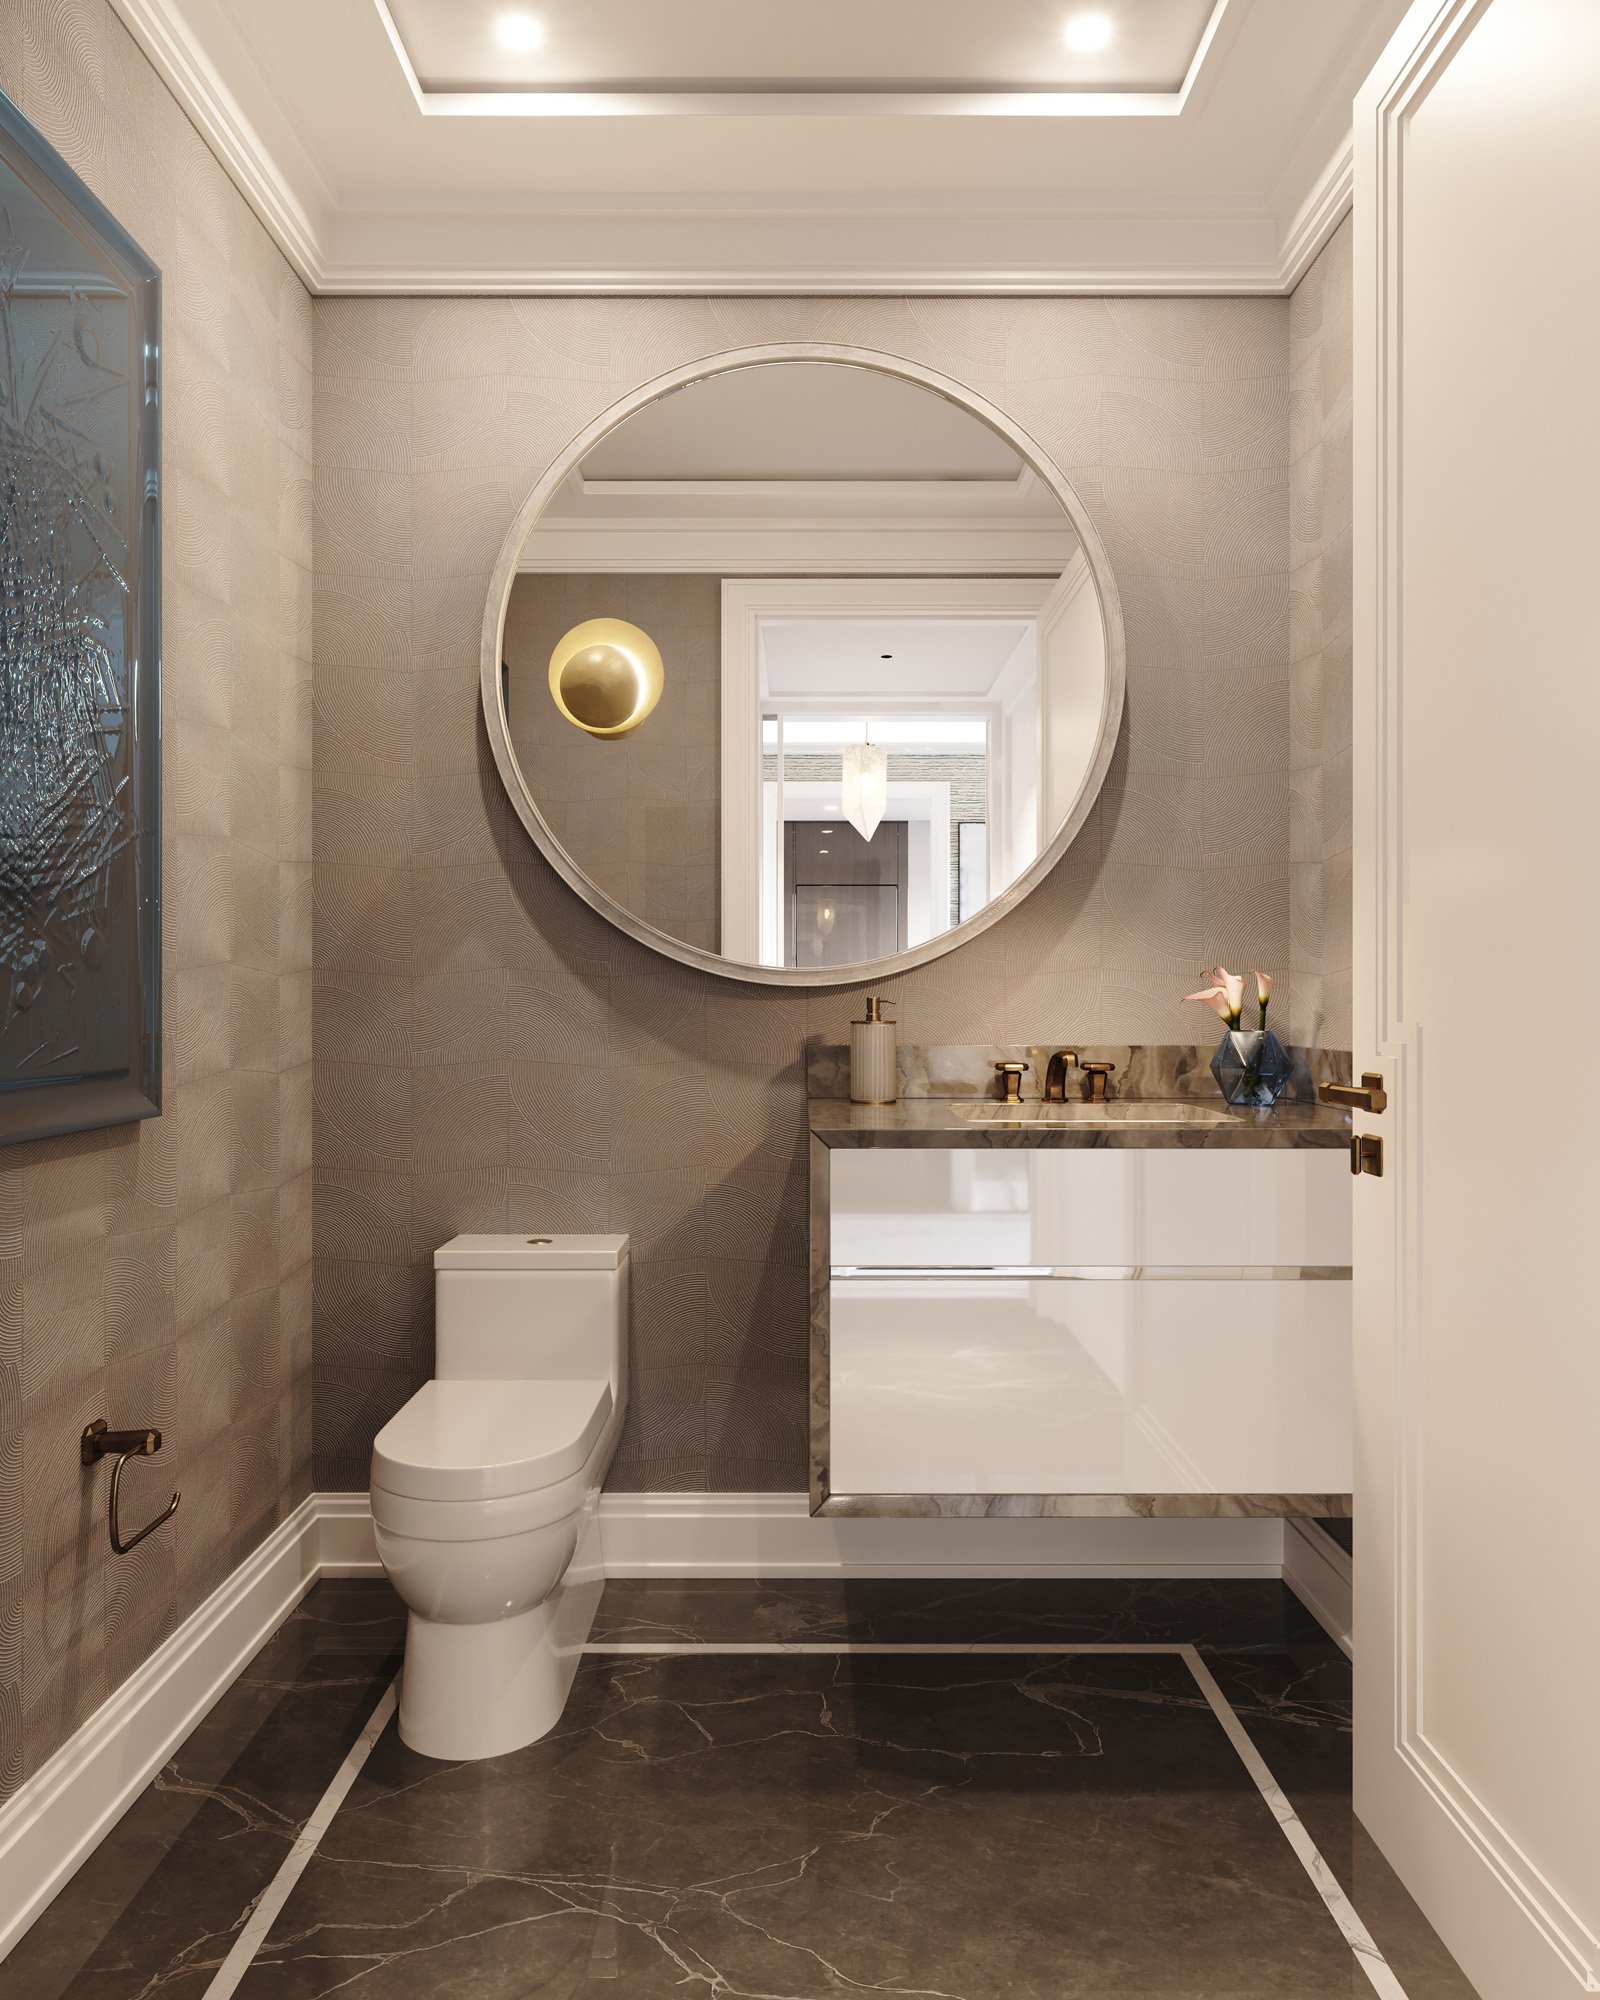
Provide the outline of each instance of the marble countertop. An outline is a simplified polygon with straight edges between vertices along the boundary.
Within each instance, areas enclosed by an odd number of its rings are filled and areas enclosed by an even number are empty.
[[[1283,1102],[1271,1109],[1233,1109],[1219,1101],[1173,1100],[1171,1122],[1163,1122],[1159,1100],[1114,1100],[1101,1107],[1079,1102],[1047,1107],[1034,1100],[1012,1108],[995,1101],[919,1097],[884,1106],[857,1105],[837,1099],[810,1100],[810,1133],[827,1148],[944,1148],[953,1146],[1133,1149],[1168,1148],[1295,1148],[1340,1149],[1348,1145],[1351,1126],[1348,1112],[1300,1102]]]

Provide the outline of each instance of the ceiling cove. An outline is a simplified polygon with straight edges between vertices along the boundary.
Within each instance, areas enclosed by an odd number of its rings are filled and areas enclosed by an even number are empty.
[[[724,0],[527,0],[531,47],[507,49],[503,0],[110,0],[309,288],[318,294],[837,293],[860,295],[1285,294],[1350,207],[1352,95],[1407,11],[1408,0],[1103,0],[827,0],[782,13]],[[1087,11],[1110,27],[1103,46],[1081,54],[1073,36]]]

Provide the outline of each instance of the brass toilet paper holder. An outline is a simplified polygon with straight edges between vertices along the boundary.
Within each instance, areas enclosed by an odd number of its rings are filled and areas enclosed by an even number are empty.
[[[153,1428],[111,1431],[104,1419],[96,1419],[84,1428],[81,1439],[80,1460],[86,1468],[107,1456],[115,1457],[108,1499],[108,1525],[112,1552],[125,1555],[172,1517],[180,1503],[181,1493],[175,1491],[164,1511],[125,1541],[121,1535],[119,1515],[120,1488],[123,1472],[128,1459],[133,1456],[152,1457],[162,1449],[162,1434]]]

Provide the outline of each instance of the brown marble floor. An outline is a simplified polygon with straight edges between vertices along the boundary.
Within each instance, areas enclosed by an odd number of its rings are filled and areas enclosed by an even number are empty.
[[[312,2000],[312,1996],[568,1996],[611,1978],[619,1994],[830,2000],[852,1992],[1004,2000],[1316,2000],[1373,1991],[1177,1653],[951,1655],[832,1653],[589,1655],[558,1731],[515,1756],[456,1766],[415,1757],[386,1729],[236,1990],[246,2000]],[[593,1640],[631,1646],[765,1642],[1195,1645],[1413,2000],[1472,2000],[1472,1991],[1354,1822],[1349,1809],[1349,1665],[1278,1583],[611,1583]],[[0,2000],[202,1994],[393,1672],[400,1624],[384,1583],[321,1584],[0,1969]]]

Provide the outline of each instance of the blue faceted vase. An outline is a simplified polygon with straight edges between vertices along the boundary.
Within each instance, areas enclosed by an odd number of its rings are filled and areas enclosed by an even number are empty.
[[[1225,1032],[1211,1061],[1210,1068],[1227,1104],[1240,1107],[1271,1107],[1277,1102],[1290,1078],[1290,1061],[1282,1045],[1270,1030],[1240,1030]]]

